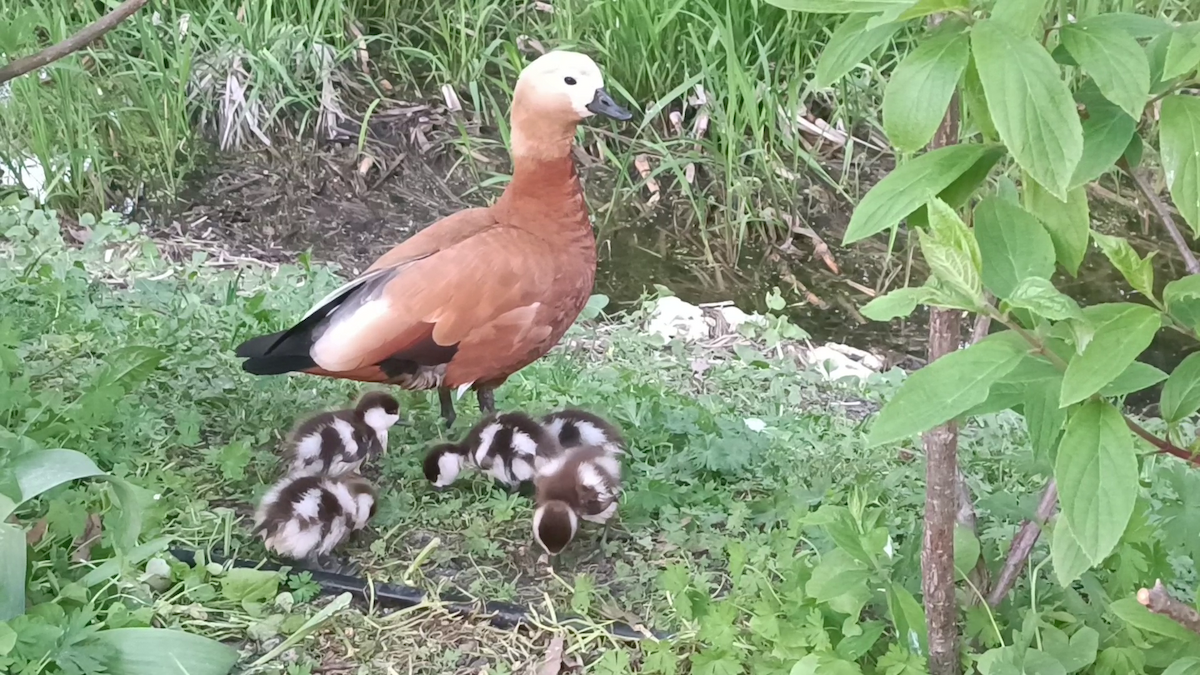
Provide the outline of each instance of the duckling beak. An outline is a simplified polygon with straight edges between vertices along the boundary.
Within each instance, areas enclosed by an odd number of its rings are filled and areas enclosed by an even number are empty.
[[[632,113],[628,110],[616,104],[612,98],[604,88],[600,88],[595,91],[593,100],[585,106],[586,108],[593,113],[605,116],[618,121],[629,121],[632,117]]]

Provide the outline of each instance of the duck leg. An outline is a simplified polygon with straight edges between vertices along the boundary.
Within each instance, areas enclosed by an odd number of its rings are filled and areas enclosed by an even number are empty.
[[[438,387],[438,393],[440,408],[440,413],[445,422],[447,429],[452,427],[456,417],[453,400],[450,390],[444,387]]]
[[[495,411],[494,390],[489,387],[480,387],[476,392],[480,410],[484,413],[490,413]]]

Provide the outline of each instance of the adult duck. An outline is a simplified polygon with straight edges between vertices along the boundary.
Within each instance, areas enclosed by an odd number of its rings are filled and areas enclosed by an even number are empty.
[[[452,426],[455,416],[451,390],[475,389],[481,411],[495,411],[493,390],[516,372],[546,354],[558,342],[585,305],[593,289],[596,262],[595,241],[571,151],[577,124],[596,114],[625,122],[633,116],[607,94],[599,68],[587,55],[556,50],[539,57],[522,71],[515,86],[511,115],[512,179],[497,202],[488,207],[467,209],[441,219],[390,250],[359,276],[320,301],[294,326],[282,332],[252,338],[235,349],[246,371],[260,376],[297,372],[357,381],[389,383],[411,390],[438,389],[442,417]]]

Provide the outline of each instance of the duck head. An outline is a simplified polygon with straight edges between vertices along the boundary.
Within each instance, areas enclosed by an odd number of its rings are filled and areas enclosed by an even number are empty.
[[[561,501],[549,501],[537,507],[533,519],[533,535],[538,544],[551,556],[557,555],[568,545],[575,535],[579,526],[577,513],[566,503]]]
[[[342,479],[342,484],[353,499],[355,510],[351,517],[351,524],[353,529],[357,530],[365,527],[367,522],[374,517],[377,511],[378,493],[372,484],[363,476],[351,473],[348,477]]]
[[[559,121],[573,125],[594,115],[600,115],[620,121],[632,119],[632,113],[616,103],[605,89],[603,78],[599,68],[591,58],[583,54],[569,51],[551,51],[533,61],[520,74],[514,93],[514,114],[523,113],[539,119],[544,123]]]
[[[436,489],[440,490],[452,484],[458,477],[468,460],[467,449],[460,444],[444,443],[433,447],[426,455],[423,467],[425,476]]]
[[[385,392],[371,391],[362,396],[355,408],[355,413],[369,426],[377,431],[384,431],[399,422],[400,417],[398,400]]]

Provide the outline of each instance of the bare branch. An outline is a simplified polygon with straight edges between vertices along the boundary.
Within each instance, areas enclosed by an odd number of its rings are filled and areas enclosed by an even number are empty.
[[[1178,447],[1166,440],[1159,438],[1128,417],[1124,417],[1128,426],[1134,433],[1154,446],[1162,453],[1170,454],[1186,461],[1195,466],[1200,466],[1200,457],[1186,449]]]
[[[114,28],[147,4],[148,0],[127,0],[107,14],[73,35],[52,46],[46,48],[36,54],[9,62],[0,68],[0,84],[47,65],[85,47]]]
[[[1042,528],[1056,510],[1058,496],[1056,483],[1052,478],[1047,485],[1033,520],[1025,521],[1014,538],[1007,557],[994,586],[988,596],[988,604],[993,607],[998,606],[1016,583],[1040,535]]]
[[[1172,597],[1167,591],[1160,580],[1156,580],[1155,586],[1151,589],[1143,588],[1138,591],[1137,596],[1138,601],[1150,611],[1154,613],[1171,619],[1190,631],[1200,635],[1200,613],[1193,607]]]
[[[1154,211],[1172,239],[1184,260],[1187,271],[1192,275],[1200,274],[1200,263],[1186,241],[1176,224],[1167,206],[1142,175],[1127,163],[1122,157],[1118,162],[1118,166],[1132,179],[1138,190]]]

